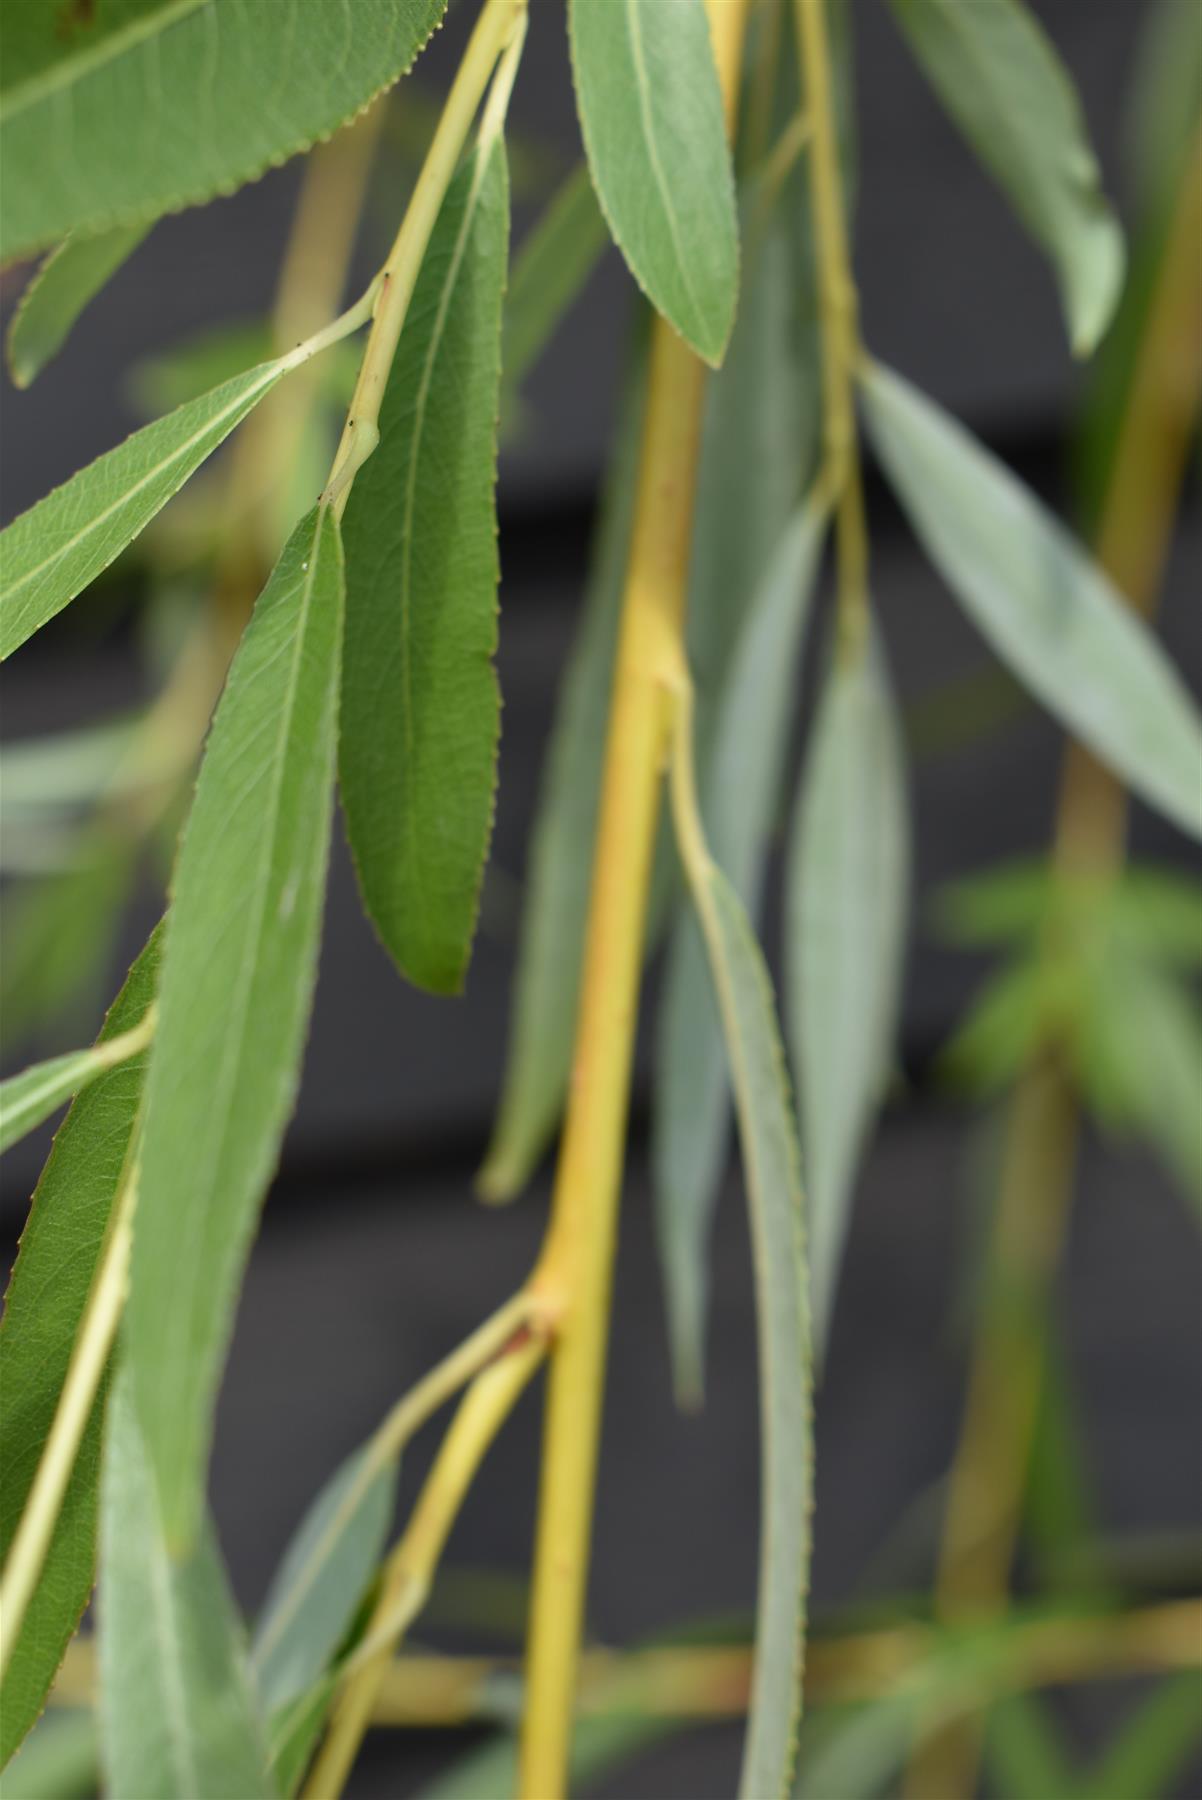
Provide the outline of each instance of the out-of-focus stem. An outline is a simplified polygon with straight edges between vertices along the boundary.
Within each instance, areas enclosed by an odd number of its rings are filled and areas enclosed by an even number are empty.
[[[1054,1617],[1012,1615],[1005,1640],[989,1663],[990,1679],[1010,1693],[1044,1685],[1085,1682],[1117,1675],[1163,1674],[1197,1667],[1202,1626],[1202,1602],[1185,1600],[1103,1614],[1066,1612]],[[753,1661],[751,1645],[666,1646],[624,1651],[586,1649],[580,1663],[579,1711],[582,1716],[630,1716],[700,1720],[742,1717],[747,1710]],[[391,1660],[384,1674],[370,1715],[373,1728],[453,1728],[494,1718],[496,1682],[510,1683],[520,1670],[518,1659],[413,1653]],[[921,1675],[940,1648],[938,1633],[917,1623],[814,1639],[809,1648],[806,1688],[810,1706],[861,1702],[894,1694]],[[91,1639],[77,1639],[70,1647],[49,1701],[53,1706],[80,1707],[94,1704],[96,1685],[95,1651]],[[961,1705],[975,1705],[975,1684],[966,1682]]]
[[[1051,1048],[1022,1076],[1013,1103],[987,1276],[989,1285],[971,1358],[964,1424],[953,1468],[936,1584],[936,1613],[944,1621],[984,1615],[1004,1607],[1017,1540],[1043,1374],[1043,1326],[1071,1206],[1079,1116],[1074,1089]],[[1200,132],[1184,167],[1177,204],[1113,460],[1097,543],[1098,559],[1137,612],[1151,617],[1158,595],[1202,383],[1202,138]],[[1052,859],[1054,871],[1065,877],[1112,878],[1122,866],[1127,814],[1127,800],[1119,781],[1081,746],[1068,745]],[[937,1735],[911,1768],[910,1800],[968,1800],[975,1786],[981,1734],[979,1718]]]

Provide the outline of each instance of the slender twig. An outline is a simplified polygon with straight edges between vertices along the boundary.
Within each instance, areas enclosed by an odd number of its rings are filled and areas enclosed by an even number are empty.
[[[369,1722],[395,1646],[424,1603],[439,1557],[468,1490],[487,1451],[547,1351],[545,1338],[527,1331],[473,1381],[464,1398],[432,1468],[408,1526],[384,1568],[382,1589],[362,1642],[349,1667],[347,1683],[336,1706],[331,1726],[304,1792],[305,1800],[338,1800]]]
[[[524,29],[526,0],[486,0],[449,92],[399,232],[381,274],[378,302],[350,408],[324,496],[341,518],[355,475],[377,446],[379,413],[392,363],[427,244],[475,116],[501,56]],[[505,87],[511,86],[515,60],[511,60]]]
[[[287,1602],[272,1617],[269,1628],[256,1647],[256,1660],[263,1661],[297,1612],[328,1557],[329,1550],[357,1510],[373,1481],[401,1452],[418,1430],[535,1318],[533,1298],[523,1292],[508,1301],[436,1367],[430,1371],[396,1404],[370,1439],[356,1475],[319,1538],[312,1544],[305,1564],[290,1587]],[[539,1321],[539,1332],[549,1329],[548,1322]]]
[[[1014,1099],[989,1261],[990,1287],[973,1347],[962,1434],[953,1465],[936,1584],[936,1612],[946,1620],[996,1613],[1004,1606],[1020,1525],[1043,1375],[1043,1329],[1072,1203],[1079,1118],[1077,1096],[1054,1046],[1047,1046],[1020,1079]],[[1111,468],[1097,544],[1098,558],[1135,610],[1150,616],[1158,593],[1202,384],[1202,131],[1188,157]],[[1081,746],[1068,745],[1051,867],[1061,879],[1114,880],[1123,862],[1127,804],[1121,784]],[[916,1800],[971,1791],[980,1752],[980,1721],[969,1720],[935,1738],[912,1768],[907,1792]],[[1050,938],[1045,953],[1053,959],[1061,947]]]
[[[850,261],[825,0],[796,0],[797,28],[806,119],[822,337],[824,412],[824,482],[836,511],[838,566],[838,625],[840,654],[854,659],[862,653],[868,628],[868,546],[855,410],[855,372],[859,356],[858,299]]]
[[[653,331],[638,489],[604,764],[571,1088],[556,1177],[550,1228],[533,1281],[561,1310],[561,1327],[552,1351],[545,1422],[528,1655],[528,1698],[520,1749],[519,1791],[526,1800],[555,1800],[564,1792],[588,1566],[615,1236],[649,880],[673,708],[671,688],[683,661],[682,638],[704,384],[704,367],[668,326],[659,321]],[[733,117],[745,22],[743,5],[711,0],[710,21],[729,122]]]

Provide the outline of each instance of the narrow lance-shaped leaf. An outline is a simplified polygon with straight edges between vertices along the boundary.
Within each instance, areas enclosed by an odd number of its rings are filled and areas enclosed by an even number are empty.
[[[447,192],[423,262],[381,410],[379,447],[358,476],[345,516],[349,594],[339,770],[349,839],[367,912],[402,973],[435,992],[457,992],[466,976],[493,816],[500,701],[495,669],[498,569],[494,496],[501,312],[508,240],[508,198],[504,146],[498,136],[467,159]]]
[[[478,1180],[482,1193],[491,1200],[509,1199],[525,1185],[555,1130],[565,1096],[570,1068],[607,720],[636,487],[643,404],[644,355],[639,354],[628,380],[617,447],[611,460],[576,641],[561,686],[531,840],[505,1073],[494,1135]]]
[[[349,1627],[385,1545],[395,1502],[398,1469],[394,1458],[373,1471],[366,1467],[367,1451],[360,1449],[345,1461],[321,1489],[299,1525],[278,1567],[254,1636],[251,1665],[266,1709],[274,1713],[305,1695],[327,1670]]]
[[[143,1086],[145,1054],[111,1067],[76,1100],[59,1131],[35,1193],[5,1301],[0,1340],[0,1559],[7,1557],[55,1415],[111,1215],[122,1182]],[[98,1402],[84,1433],[53,1538],[0,1691],[0,1766],[7,1762],[41,1710],[51,1682],[91,1592],[95,1557],[95,1524],[102,1404]],[[160,932],[156,932],[134,965],[105,1022],[99,1043],[112,1043],[137,1028],[153,1002],[157,979]]]
[[[73,231],[136,223],[228,192],[334,131],[405,71],[440,20],[443,0],[314,0],[128,0],[119,8],[103,8],[91,30],[86,19],[61,29],[61,11],[47,5],[15,9],[26,28],[6,52],[0,86],[0,157],[6,173],[0,200],[0,262],[23,256]]]
[[[1100,174],[1072,82],[1038,20],[1017,0],[893,0],[893,8],[916,56],[950,114],[1008,196],[1022,221],[1056,266],[1074,350],[1084,356],[1095,347],[1107,327],[1121,292],[1125,260],[1122,233],[1102,191]]]
[[[7,345],[9,364],[15,386],[26,388],[46,364],[58,353],[81,313],[146,237],[149,226],[121,226],[93,236],[72,236],[50,254],[26,287],[8,330]]]
[[[815,1344],[820,1350],[826,1340],[858,1163],[887,1083],[894,1044],[906,925],[908,884],[908,820],[899,726],[880,649],[871,638],[854,658],[836,652],[828,669],[810,742],[788,856],[787,895],[790,1033],[799,1075],[809,1203],[809,1240]]]
[[[678,1393],[695,1401],[702,1389],[710,1227],[727,1145],[728,1091],[725,1054],[704,949],[695,919],[685,916],[673,936],[661,1013],[653,1136],[657,1221],[666,1285],[670,1344]],[[721,698],[703,790],[703,809],[713,854],[752,915],[757,908],[781,781],[798,678],[798,649],[808,613],[825,520],[818,506],[806,505],[787,528],[746,619]]]
[[[513,266],[505,305],[502,360],[504,381],[508,390],[519,385],[592,272],[609,241],[586,166],[581,164],[569,175],[523,243]]]
[[[51,1116],[58,1108],[114,1066],[141,1052],[150,1040],[151,1019],[148,1015],[137,1028],[86,1050],[70,1052],[34,1066],[0,1084],[0,1152],[6,1150]]]
[[[1058,718],[1142,797],[1195,837],[1202,834],[1202,722],[1188,692],[1163,651],[1079,545],[1020,482],[949,416],[894,373],[873,364],[865,374],[863,388],[870,434],[889,478],[931,560],[997,653]]]
[[[756,1289],[760,1371],[762,1494],[756,1641],[747,1733],[739,1791],[742,1800],[788,1796],[800,1712],[812,1494],[811,1380],[808,1281],[805,1265],[800,1160],[790,1092],[768,973],[739,899],[704,847],[687,763],[687,739],[680,732],[673,767],[673,793],[678,843],[705,943],[730,1065],[748,1195]]]
[[[120,1371],[109,1405],[102,1483],[99,1660],[102,1754],[110,1792],[118,1796],[150,1795],[161,1800],[268,1800],[272,1793],[247,1670],[241,1623],[231,1596],[211,1525],[205,1520],[196,1547],[182,1560],[174,1560],[164,1537],[153,1469],[139,1422],[129,1371]]]
[[[579,114],[589,165],[603,212],[636,280],[656,307],[706,361],[720,363],[734,322],[738,285],[738,239],[733,180],[722,105],[704,0],[570,0],[569,29]]]
[[[1197,1101],[1202,1088],[1202,1024],[1195,995],[1180,978],[1115,950],[1091,964],[1080,1038],[1081,1076],[1086,1097],[1103,1117],[1135,1132],[1160,1154],[1202,1219],[1202,1110]]]
[[[737,321],[723,368],[708,380],[690,559],[687,635],[689,663],[695,691],[697,739],[704,768],[714,721],[739,636],[791,519],[796,515],[816,459],[821,406],[811,318],[798,306],[796,261],[785,220],[775,211],[766,221],[753,186],[744,205],[747,245]]]
[[[0,658],[7,657],[70,602],[125,549],[192,474],[276,384],[290,365],[288,358],[258,365],[136,432],[117,447],[101,456],[14,520],[0,535]]]
[[[190,1548],[199,1524],[212,1409],[241,1272],[295,1093],[316,969],[332,806],[343,603],[342,551],[335,520],[320,506],[298,524],[257,604],[215,715],[172,885],[154,1050],[148,1075],[139,1195],[126,1326],[131,1376],[172,1550]]]

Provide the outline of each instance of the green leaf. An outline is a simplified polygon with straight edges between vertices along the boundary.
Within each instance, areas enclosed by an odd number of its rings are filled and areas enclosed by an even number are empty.
[[[469,960],[493,818],[500,698],[493,662],[497,641],[495,481],[501,303],[507,258],[508,200],[504,148],[499,138],[467,159],[448,191],[427,249],[381,410],[379,447],[357,477],[344,520],[349,588],[339,773],[348,834],[365,906],[385,946],[405,976],[437,993],[460,990]]]
[[[1075,353],[1089,355],[1105,332],[1120,294],[1125,266],[1122,232],[1103,194],[1099,171],[1073,84],[1039,22],[1016,0],[893,0],[893,8],[913,51],[949,113],[1007,195],[1021,221],[1049,255],[1056,269]]]
[[[25,389],[61,348],[81,313],[146,237],[148,226],[118,227],[94,236],[71,236],[47,257],[24,291],[7,333],[7,350],[14,385]]]
[[[1172,869],[1137,864],[1125,870],[1117,882],[1110,903],[1112,924],[1117,936],[1139,954],[1158,963],[1190,969],[1202,964],[1202,894],[1195,880]]]
[[[942,1056],[943,1072],[955,1085],[977,1095],[994,1093],[1012,1080],[1041,1047],[1047,1034],[1050,1011],[1046,968],[1036,955],[1008,964],[986,983]]]
[[[133,846],[107,836],[103,842],[98,835],[81,843],[79,860],[63,871],[27,884],[8,894],[0,914],[0,1014],[6,1034],[15,1042],[66,1012],[86,1029],[103,997],[123,908],[134,878]]]
[[[342,550],[330,510],[318,506],[298,524],[257,604],[215,716],[174,875],[154,1049],[148,1076],[139,1191],[126,1327],[131,1376],[171,1548],[189,1549],[199,1526],[212,1407],[245,1258],[295,1094],[316,968],[328,851],[336,739],[343,596]]]
[[[787,858],[787,933],[791,1037],[798,1070],[808,1177],[810,1256],[815,1343],[823,1347],[829,1327],[856,1174],[890,1075],[904,960],[909,874],[909,831],[900,730],[879,645],[870,639],[854,661],[837,645],[821,693]]]
[[[738,238],[733,180],[721,98],[704,0],[569,0],[569,30],[579,115],[593,182],[608,225],[636,280],[656,307],[707,362],[720,364],[733,325],[738,295]]]
[[[0,535],[0,659],[8,656],[61,610],[120,554],[202,463],[279,380],[289,365],[285,358],[254,367],[141,430],[93,462],[13,521]]]
[[[609,702],[636,491],[642,418],[644,356],[638,355],[626,386],[616,449],[610,464],[576,639],[560,690],[531,839],[508,1049],[497,1121],[477,1186],[488,1199],[510,1199],[526,1184],[558,1124],[570,1068]]]
[[[760,1559],[755,1656],[740,1791],[742,1800],[788,1795],[800,1708],[812,1493],[811,1389],[808,1290],[803,1241],[800,1160],[784,1057],[776,1025],[770,980],[741,903],[721,871],[689,841],[678,788],[678,835],[709,962],[729,1060],[748,1193],[757,1299],[762,1450]]]
[[[1076,1791],[1073,1769],[1048,1705],[1036,1695],[1018,1694],[999,1700],[989,1711],[986,1744],[987,1764],[1006,1800],[1050,1800],[1053,1795],[1066,1800]]]
[[[272,1791],[254,1709],[240,1622],[231,1596],[211,1525],[205,1521],[194,1549],[183,1561],[173,1560],[164,1537],[152,1461],[139,1424],[130,1370],[121,1370],[110,1401],[102,1481],[99,1658],[102,1753],[109,1790],[118,1796],[153,1796],[155,1800],[266,1800]]]
[[[0,1559],[7,1557],[53,1421],[127,1159],[143,1086],[144,1055],[107,1070],[76,1100],[59,1132],[36,1190],[6,1296],[0,1346]],[[102,1402],[98,1400],[85,1431],[46,1559],[0,1692],[0,1766],[7,1761],[40,1712],[50,1684],[92,1589]],[[161,933],[156,931],[131,971],[104,1024],[99,1042],[112,1042],[136,1027],[154,1000]]]
[[[567,177],[523,243],[512,270],[505,304],[502,365],[506,388],[517,388],[593,271],[609,241],[605,222],[598,207],[586,165],[581,164]]]
[[[1021,483],[949,416],[896,375],[874,364],[863,377],[868,424],[886,473],[932,561],[996,652],[1054,713],[1134,790],[1189,833],[1202,836],[1202,722],[1184,684],[1160,647],[1079,545]]]
[[[695,1403],[702,1390],[710,1230],[727,1147],[729,1093],[724,1049],[702,942],[695,919],[686,914],[673,934],[660,1021],[652,1154],[656,1185],[657,1221],[666,1288],[670,1343],[678,1394]],[[752,915],[757,910],[798,688],[798,657],[826,522],[824,511],[811,503],[800,510],[785,532],[748,613],[721,698],[702,789],[707,838],[715,858]]]
[[[936,895],[935,919],[941,938],[960,947],[975,948],[1021,943],[1035,937],[1045,924],[1051,900],[1053,877],[1046,858],[1023,858],[946,884]]]
[[[157,0],[121,0],[100,10],[100,21],[120,21],[106,34],[56,26],[61,14],[48,6],[16,10],[42,15],[35,52],[7,52],[0,98],[0,159],[6,171],[0,205],[0,261],[22,256],[73,231],[131,225],[232,190],[339,128],[408,68],[441,17],[444,0],[357,0],[353,10],[336,0]]]
[[[1113,955],[1093,961],[1080,1046],[1080,1070],[1090,1101],[1103,1117],[1134,1130],[1157,1150],[1202,1214],[1202,1023],[1194,993],[1180,980],[1154,967]]]
[[[367,1452],[360,1449],[344,1462],[317,1495],[292,1538],[274,1578],[254,1636],[252,1665],[259,1691],[268,1710],[275,1713],[306,1694],[325,1673],[344,1639],[383,1550],[394,1510],[398,1469],[395,1459],[373,1473],[365,1468]]]
[[[7,1770],[2,1788],[7,1800],[91,1800],[99,1787],[99,1757],[97,1727],[92,1713],[59,1709],[43,1715],[27,1738],[15,1760]]]
[[[1197,1670],[1187,1670],[1160,1683],[1150,1698],[1133,1710],[1078,1790],[1082,1800],[1132,1800],[1132,1796],[1150,1796],[1169,1793],[1187,1760],[1202,1743],[1202,1679]]]
[[[764,220],[753,185],[744,204],[746,250],[738,318],[724,365],[708,382],[690,557],[687,639],[690,670],[695,691],[697,741],[702,768],[709,753],[713,723],[740,634],[783,536],[800,505],[816,457],[821,405],[810,319],[800,320],[796,297],[797,270],[786,219],[777,211]]]
[[[101,1042],[89,1049],[67,1053],[36,1065],[0,1083],[0,1153],[8,1149],[53,1114],[62,1105],[108,1070],[144,1048],[148,1040],[147,1031],[138,1028],[115,1039]]]

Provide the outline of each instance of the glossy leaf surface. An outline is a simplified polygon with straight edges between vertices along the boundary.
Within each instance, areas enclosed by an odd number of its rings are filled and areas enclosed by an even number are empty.
[[[436,992],[458,992],[466,977],[493,817],[500,702],[495,670],[498,567],[494,494],[502,300],[508,241],[508,193],[503,145],[470,156],[448,190],[426,253],[382,406],[379,446],[357,477],[345,517],[348,593],[340,773],[348,833],[365,905],[386,948],[409,979]]]
[[[15,9],[35,16],[12,54],[6,53],[0,96],[0,158],[6,171],[0,205],[0,260],[9,261],[79,229],[95,231],[146,220],[234,189],[337,129],[407,69],[441,17],[444,0],[357,0],[353,9],[334,0],[121,0],[95,10],[94,26],[59,29],[60,12],[50,6]]]
[[[594,184],[608,224],[635,277],[654,305],[707,362],[720,363],[734,322],[738,285],[738,240],[733,181],[721,97],[703,0],[570,0],[569,27],[579,115]]]
[[[826,1341],[857,1170],[889,1077],[894,1045],[906,929],[909,851],[907,806],[899,724],[879,647],[870,641],[856,659],[835,654],[828,668],[806,757],[788,858],[787,892],[788,1014],[801,1095],[802,1135],[806,1155],[810,1261],[816,1346]]]
[[[1019,217],[1051,258],[1056,269],[1074,350],[1085,356],[1097,345],[1112,317],[1122,286],[1125,258],[1121,229],[1103,194],[1100,173],[1072,81],[1037,18],[1018,0],[892,0],[893,8],[915,54],[946,108],[1008,197]]]
[[[110,1218],[126,1167],[143,1085],[145,1057],[141,1056],[108,1070],[76,1100],[59,1131],[33,1199],[0,1320],[0,1434],[5,1448],[0,1464],[0,1558],[7,1556],[57,1408]],[[0,1691],[0,1764],[7,1761],[40,1712],[48,1689],[91,1592],[95,1557],[96,1498],[103,1405],[99,1401],[86,1428],[43,1569]],[[100,1042],[117,1039],[138,1025],[155,997],[160,936],[157,931],[135,964],[105,1022]]]
[[[246,1255],[296,1090],[316,967],[328,851],[335,753],[343,592],[342,549],[332,514],[319,507],[298,524],[256,606],[215,715],[174,877],[154,1049],[147,1085],[140,1186],[127,1317],[127,1349],[138,1409],[172,1548],[190,1549],[200,1521],[212,1407]]]
[[[1017,479],[960,425],[901,378],[875,364],[863,378],[869,430],[888,477],[931,560],[995,651],[1042,702],[1140,796],[1194,836],[1202,836],[1202,721],[1186,688],[1164,652],[1082,548]]]
[[[102,1754],[109,1791],[118,1796],[150,1796],[163,1800],[267,1800],[272,1793],[248,1675],[242,1631],[210,1522],[205,1520],[194,1548],[184,1559],[173,1560],[163,1534],[153,1468],[141,1430],[128,1370],[121,1370],[110,1399],[102,1482],[99,1659]]]

